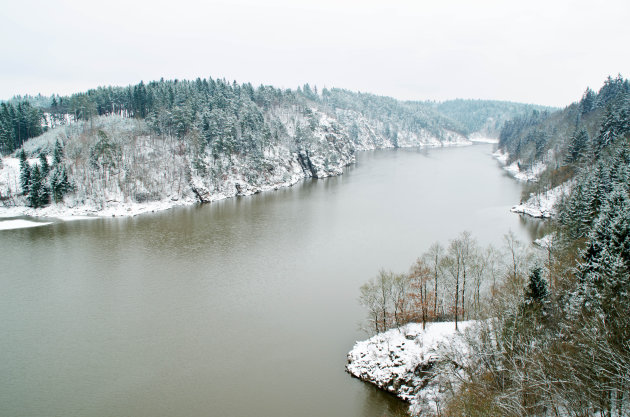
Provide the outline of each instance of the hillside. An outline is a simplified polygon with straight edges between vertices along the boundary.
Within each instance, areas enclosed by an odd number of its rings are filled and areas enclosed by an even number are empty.
[[[470,135],[476,133],[485,137],[489,137],[493,138],[498,137],[502,127],[507,122],[515,118],[524,116],[534,111],[541,112],[558,110],[554,108],[543,106],[502,101],[484,100],[472,100],[456,99],[433,104],[434,108],[443,115],[460,124],[463,128],[465,133]]]
[[[608,156],[615,143],[627,139],[630,133],[630,83],[620,76],[613,78],[609,77],[597,93],[588,88],[580,100],[554,113],[534,111],[525,117],[519,117],[505,123],[500,133],[498,157],[516,177],[530,182],[516,211],[530,214],[534,213],[537,217],[548,217],[541,212],[554,213],[548,209],[539,209],[555,201],[561,201],[560,196],[568,193],[572,179],[595,162]]]

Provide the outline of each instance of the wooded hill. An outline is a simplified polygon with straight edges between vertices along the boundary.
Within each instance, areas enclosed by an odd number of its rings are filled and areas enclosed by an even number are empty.
[[[71,185],[67,194],[73,196],[72,204],[90,204],[101,208],[106,201],[127,201],[136,202],[188,198],[192,193],[199,201],[209,201],[227,196],[247,194],[292,183],[303,177],[323,177],[340,174],[343,167],[355,161],[355,152],[360,150],[416,146],[439,146],[466,142],[466,135],[473,127],[487,122],[488,117],[498,118],[530,111],[532,106],[492,102],[492,109],[502,109],[499,116],[478,111],[471,119],[456,120],[441,113],[432,102],[403,102],[390,98],[338,89],[318,89],[307,84],[293,90],[208,79],[192,81],[164,80],[124,87],[102,87],[71,96],[33,97],[17,98],[2,104],[0,115],[0,146],[5,155],[23,147],[27,159],[39,158],[41,153],[52,157],[57,141],[63,149],[63,164]],[[5,205],[28,204],[29,184],[25,182],[0,191]],[[42,184],[52,187],[50,178],[42,178]],[[483,106],[483,102],[475,102],[475,107]]]

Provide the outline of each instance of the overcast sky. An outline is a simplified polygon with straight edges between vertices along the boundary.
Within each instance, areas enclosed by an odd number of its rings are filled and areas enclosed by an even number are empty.
[[[209,77],[294,88],[307,82],[318,87],[340,87],[404,99],[441,100],[456,98],[496,99],[561,106],[577,100],[588,85],[597,91],[608,74],[630,76],[630,1],[496,0],[412,0],[408,1],[250,0],[193,2],[188,0],[150,1],[3,1],[0,23],[0,99],[19,94],[67,94],[102,85],[122,85],[159,79]]]

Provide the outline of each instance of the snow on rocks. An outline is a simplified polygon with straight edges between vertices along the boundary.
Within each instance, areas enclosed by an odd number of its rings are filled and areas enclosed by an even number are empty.
[[[443,358],[443,346],[463,352],[467,350],[461,332],[470,327],[475,321],[458,322],[458,332],[453,322],[428,323],[425,331],[421,324],[413,323],[375,335],[367,340],[357,342],[348,355],[348,363],[345,368],[350,374],[364,381],[372,383],[378,387],[394,394],[410,404],[410,412],[414,415],[437,414],[445,396],[445,385],[452,385],[458,383],[445,373],[433,372]]]
[[[526,215],[537,218],[551,218],[556,214],[554,206],[565,195],[570,191],[571,186],[568,182],[543,193],[537,194],[531,194],[528,200],[511,208],[512,212]]]

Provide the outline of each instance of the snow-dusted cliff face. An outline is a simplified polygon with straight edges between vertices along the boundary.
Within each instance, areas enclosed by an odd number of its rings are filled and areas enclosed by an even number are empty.
[[[183,138],[154,134],[145,121],[116,116],[109,116],[54,129],[25,143],[24,148],[30,156],[36,157],[42,150],[51,154],[57,138],[64,143],[64,161],[74,190],[60,202],[36,209],[28,207],[20,182],[19,164],[16,157],[6,157],[0,168],[0,216],[6,217],[22,215],[60,217],[70,215],[130,215],[165,209],[178,205],[212,201],[290,186],[305,178],[323,178],[341,174],[344,167],[355,162],[357,151],[396,147],[465,145],[470,143],[463,135],[441,129],[439,138],[423,128],[413,132],[366,117],[357,112],[347,111],[330,112],[317,107],[275,106],[263,113],[265,132],[249,132],[257,138],[251,140],[247,150],[218,152],[205,144],[204,139],[193,133]],[[239,125],[235,137],[245,138]],[[31,159],[31,165],[37,164],[36,159]]]
[[[423,416],[440,415],[447,397],[457,387],[457,366],[453,367],[453,357],[451,353],[455,351],[459,358],[465,358],[467,352],[462,333],[475,321],[459,322],[456,332],[454,322],[428,323],[426,329],[422,330],[422,325],[413,323],[375,335],[368,340],[357,342],[348,355],[348,362],[346,369],[350,374],[364,381],[372,383],[378,387],[394,394],[410,404],[410,414]]]

